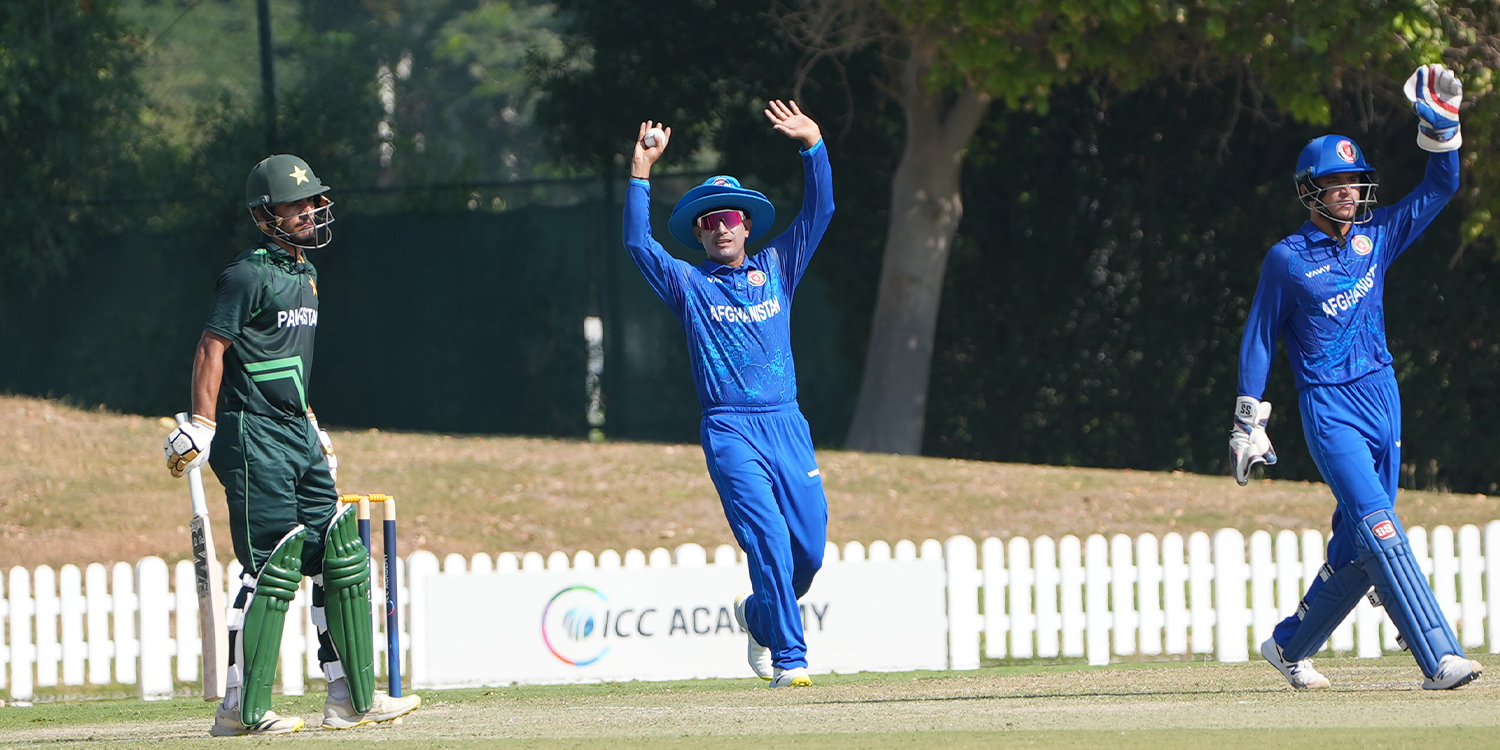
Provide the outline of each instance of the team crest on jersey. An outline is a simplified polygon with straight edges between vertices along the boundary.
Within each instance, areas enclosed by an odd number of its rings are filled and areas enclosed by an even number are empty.
[[[1346,139],[1339,141],[1336,145],[1335,150],[1339,158],[1348,163],[1354,163],[1357,158],[1357,154],[1356,149],[1352,141]]]
[[[1362,256],[1367,255],[1373,250],[1373,242],[1368,236],[1362,235],[1355,235],[1351,240],[1351,246],[1357,254]]]
[[[767,276],[763,271],[757,270],[750,270],[747,275],[748,280],[751,285],[757,287],[763,286],[767,280]]]
[[[1394,526],[1390,521],[1382,521],[1372,529],[1373,534],[1379,539],[1383,540],[1391,538],[1396,534]]]

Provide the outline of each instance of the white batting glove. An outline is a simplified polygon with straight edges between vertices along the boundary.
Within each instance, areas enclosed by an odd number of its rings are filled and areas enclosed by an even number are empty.
[[[316,417],[312,411],[308,411],[307,416],[310,423],[317,435],[328,466],[330,474],[335,481],[337,480],[338,459],[334,450],[331,438],[328,432],[320,427]]]
[[[212,440],[216,429],[216,423],[202,416],[194,414],[189,422],[184,414],[179,414],[177,427],[171,431],[164,441],[164,452],[168,468],[174,478],[180,478],[191,470],[200,468],[208,459]]]
[[[1272,408],[1270,403],[1246,396],[1239,396],[1236,401],[1230,440],[1230,459],[1236,481],[1241,486],[1248,484],[1251,470],[1258,464],[1275,465],[1277,458],[1268,436],[1266,428]]]
[[[1462,100],[1462,85],[1453,72],[1440,63],[1420,66],[1404,83],[1404,93],[1413,104],[1413,110],[1419,119],[1418,146],[1431,152],[1444,152],[1460,148],[1462,141],[1459,119],[1459,112]]]

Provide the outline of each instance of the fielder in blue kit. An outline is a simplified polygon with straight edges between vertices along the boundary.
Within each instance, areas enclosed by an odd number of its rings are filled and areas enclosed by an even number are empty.
[[[1299,199],[1310,211],[1310,221],[1268,251],[1242,341],[1237,399],[1231,438],[1231,463],[1238,483],[1246,485],[1252,466],[1275,464],[1276,457],[1265,430],[1271,404],[1261,401],[1278,338],[1286,338],[1306,439],[1314,461],[1337,500],[1325,564],[1310,585],[1295,614],[1281,621],[1259,651],[1297,689],[1329,688],[1330,681],[1314,669],[1310,658],[1372,587],[1425,676],[1424,689],[1450,689],[1477,679],[1482,666],[1466,658],[1411,550],[1394,506],[1400,465],[1401,429],[1400,401],[1385,335],[1383,294],[1386,271],[1442,210],[1458,188],[1459,107],[1462,89],[1452,72],[1437,64],[1421,66],[1404,87],[1419,119],[1418,145],[1431,152],[1423,181],[1414,191],[1390,207],[1375,208],[1376,173],[1354,140],[1331,134],[1310,141],[1299,156],[1295,178]]]
[[[736,539],[747,556],[753,592],[735,601],[736,618],[748,637],[750,666],[773,687],[811,685],[798,598],[806,593],[822,563],[826,543],[827,505],[807,423],[798,407],[795,369],[790,341],[790,313],[794,292],[834,212],[830,167],[819,126],[793,103],[771,102],[765,113],[776,130],[804,144],[805,193],[801,210],[789,228],[752,257],[745,254],[745,243],[765,235],[774,220],[774,207],[761,193],[743,188],[734,177],[716,176],[687,192],[675,206],[668,229],[685,246],[704,249],[707,259],[696,266],[672,257],[651,235],[649,170],[665,149],[672,132],[648,121],[640,125],[624,212],[624,245],[648,282],[674,313],[686,331],[694,380],[703,412],[700,434],[708,469]]]

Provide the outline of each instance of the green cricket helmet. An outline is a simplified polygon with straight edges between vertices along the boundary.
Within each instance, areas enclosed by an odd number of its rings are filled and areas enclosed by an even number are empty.
[[[323,184],[304,160],[292,154],[277,154],[265,158],[250,170],[246,185],[246,205],[256,225],[267,235],[305,249],[323,248],[331,242],[332,236],[330,226],[334,221],[331,209],[333,202],[325,195],[329,188]],[[319,198],[305,214],[313,225],[289,233],[282,224],[292,217],[279,217],[271,208],[275,206],[301,201],[313,197]]]

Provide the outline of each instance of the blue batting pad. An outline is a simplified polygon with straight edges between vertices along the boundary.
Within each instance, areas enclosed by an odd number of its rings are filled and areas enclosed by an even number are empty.
[[[1441,658],[1449,654],[1461,655],[1463,651],[1442,613],[1426,577],[1412,553],[1403,527],[1393,510],[1381,510],[1364,517],[1355,525],[1356,539],[1360,552],[1360,564],[1365,568],[1382,603],[1427,678],[1434,677]]]
[[[1369,576],[1359,564],[1349,563],[1336,571],[1326,562],[1320,570],[1318,580],[1313,583],[1299,605],[1296,615],[1285,620],[1276,629],[1278,637],[1291,625],[1292,631],[1282,647],[1284,660],[1295,662],[1307,658],[1321,649],[1330,635],[1354,608],[1369,589],[1371,584]]]

